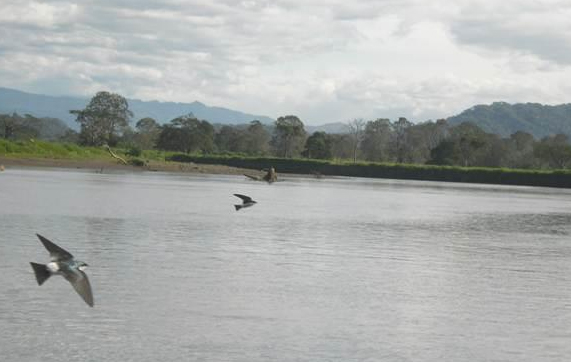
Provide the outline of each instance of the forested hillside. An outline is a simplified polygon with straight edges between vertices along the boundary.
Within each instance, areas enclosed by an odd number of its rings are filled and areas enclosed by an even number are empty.
[[[448,118],[448,122],[452,125],[459,124],[463,122],[470,122],[476,125],[483,130],[489,133],[493,133],[505,137],[519,131],[527,132],[539,139],[547,136],[561,133],[571,136],[571,104],[565,104],[553,106],[534,103],[509,104],[504,102],[496,102],[490,105],[478,105],[464,111],[458,115]]]

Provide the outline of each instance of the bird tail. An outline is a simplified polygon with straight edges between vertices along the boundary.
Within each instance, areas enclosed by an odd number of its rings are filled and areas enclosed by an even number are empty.
[[[242,207],[242,205],[234,205],[234,206],[236,210],[237,211],[241,209]]]
[[[47,268],[48,267],[44,264],[40,264],[31,262],[32,263],[30,263],[34,271],[36,279],[38,283],[38,285],[42,285],[51,275]]]

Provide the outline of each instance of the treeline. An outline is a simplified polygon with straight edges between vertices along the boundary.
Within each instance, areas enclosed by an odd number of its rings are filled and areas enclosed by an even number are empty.
[[[397,179],[435,181],[480,183],[571,188],[571,172],[566,170],[532,170],[497,168],[402,164],[376,163],[330,160],[277,158],[273,157],[245,157],[214,155],[175,154],[168,157],[171,161],[210,164],[216,164],[261,170],[270,167],[274,167],[282,173],[311,174],[317,176],[326,175]]]
[[[67,135],[75,133],[60,120],[53,118],[38,118],[28,114],[22,116],[16,113],[12,114],[0,114],[0,139],[17,140],[38,138],[39,139],[55,141],[60,140],[65,140]]]
[[[571,162],[571,146],[566,135],[559,134],[536,139],[531,134],[519,131],[505,137],[485,132],[474,124],[467,122],[452,126],[444,119],[415,124],[402,117],[395,121],[383,118],[372,120],[353,120],[347,123],[347,132],[340,134],[330,134],[323,132],[307,133],[302,121],[294,115],[279,117],[273,125],[265,125],[258,121],[243,125],[214,125],[204,120],[199,120],[191,114],[178,117],[162,124],[151,118],[140,119],[131,127],[132,114],[125,98],[117,94],[99,91],[83,110],[71,110],[80,126],[79,134],[68,130],[60,139],[90,146],[110,145],[128,149],[135,157],[141,150],[154,149],[185,153],[216,154],[236,154],[245,156],[364,161],[375,162],[479,167],[496,167],[530,169],[566,169]],[[14,138],[17,133],[0,130],[0,137]],[[4,118],[0,117],[0,129]]]

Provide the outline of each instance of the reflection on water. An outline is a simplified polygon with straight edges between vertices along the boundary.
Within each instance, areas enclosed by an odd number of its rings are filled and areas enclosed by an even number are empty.
[[[318,179],[292,178],[270,185],[232,176],[200,176],[153,173],[135,174],[98,174],[85,172],[22,170],[7,169],[0,178],[0,350],[5,360],[32,361],[80,360],[149,361],[164,360],[225,361],[563,361],[571,355],[571,302],[570,191],[557,189],[338,178]],[[88,271],[94,291],[96,308],[88,309],[65,280],[57,277],[38,288],[28,261],[46,262],[48,255],[34,235],[39,231],[90,265]],[[250,195],[260,202],[252,208],[234,212],[235,192]]]

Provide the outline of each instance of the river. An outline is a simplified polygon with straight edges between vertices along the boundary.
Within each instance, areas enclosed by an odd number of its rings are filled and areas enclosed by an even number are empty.
[[[281,175],[281,181],[270,185],[236,176],[153,173],[98,173],[72,170],[10,169],[0,173],[0,354],[5,361],[322,361],[567,361],[571,359],[571,190],[560,189],[349,178],[304,178]],[[34,234],[39,232],[90,265],[86,271],[93,287],[95,308],[88,307],[64,279],[56,275],[39,287],[28,262],[47,262],[50,257]],[[236,193],[250,195],[258,204],[235,212]]]

